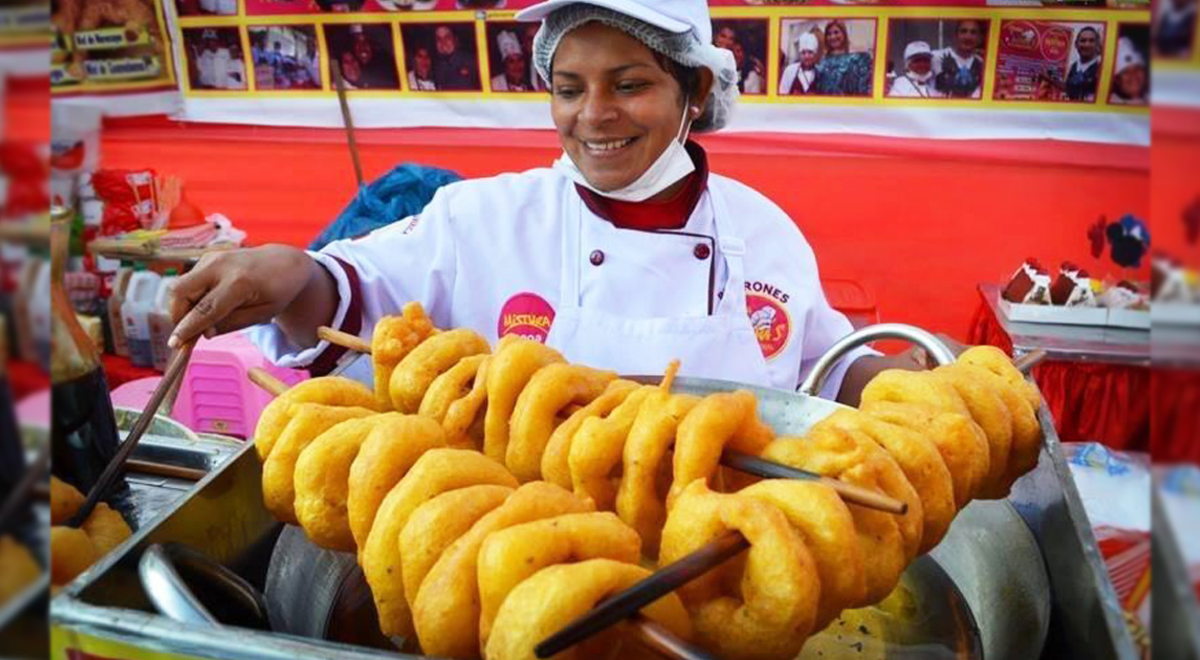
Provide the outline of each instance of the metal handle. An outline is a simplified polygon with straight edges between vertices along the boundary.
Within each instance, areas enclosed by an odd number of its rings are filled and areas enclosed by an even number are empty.
[[[908,341],[921,347],[940,365],[953,363],[956,359],[954,354],[942,341],[932,334],[920,328],[905,324],[887,323],[864,327],[848,335],[837,342],[820,357],[798,390],[802,395],[817,396],[826,381],[833,366],[851,350],[872,341],[883,339],[895,339]]]
[[[206,556],[188,547],[172,543],[163,545],[153,545],[147,548],[140,559],[138,570],[142,586],[152,604],[162,614],[176,621],[210,627],[221,626],[220,622],[194,594],[176,568],[176,564],[187,567],[201,574],[208,584],[217,587],[225,594],[238,601],[263,624],[263,628],[270,629],[265,601],[255,588],[235,573]]]

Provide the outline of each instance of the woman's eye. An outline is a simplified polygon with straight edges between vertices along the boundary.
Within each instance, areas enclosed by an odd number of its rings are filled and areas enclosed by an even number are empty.
[[[555,95],[561,98],[567,99],[574,98],[580,94],[578,90],[574,88],[559,87],[555,89]]]
[[[627,82],[619,83],[617,87],[618,91],[622,93],[635,93],[647,87],[648,83],[637,81],[632,82]]]

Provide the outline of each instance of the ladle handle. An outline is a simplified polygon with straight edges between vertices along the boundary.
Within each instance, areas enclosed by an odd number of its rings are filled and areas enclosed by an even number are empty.
[[[798,390],[802,394],[810,396],[818,396],[834,365],[850,351],[875,340],[884,339],[895,339],[907,341],[923,348],[939,366],[955,362],[955,355],[943,342],[934,335],[920,328],[906,324],[886,323],[864,327],[846,336],[837,342],[820,357]]]

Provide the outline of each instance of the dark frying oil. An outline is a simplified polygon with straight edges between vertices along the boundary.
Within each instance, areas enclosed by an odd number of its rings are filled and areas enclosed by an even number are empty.
[[[95,484],[104,468],[116,453],[120,443],[115,417],[103,368],[96,368],[80,377],[52,384],[52,471],[55,476],[75,486],[85,493]]]
[[[882,602],[874,606],[845,612],[827,628],[808,640],[798,660],[917,660],[982,660],[983,654],[978,628],[965,600],[951,579],[932,558],[925,556],[916,560],[905,573],[898,587]]]

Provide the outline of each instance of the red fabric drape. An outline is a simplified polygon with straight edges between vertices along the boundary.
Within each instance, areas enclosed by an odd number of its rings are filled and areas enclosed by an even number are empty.
[[[1185,462],[1200,464],[1200,373],[1193,370],[1157,369],[1152,370],[1150,378],[1149,401],[1152,429],[1150,444],[1152,455],[1155,461],[1168,463]]]
[[[1145,451],[1150,449],[1150,412],[1151,370],[1147,367],[1098,363],[1047,360],[1035,368],[1033,375],[1054,418],[1057,432],[1062,441],[1073,442],[1095,441],[1116,449]],[[969,343],[997,346],[1012,355],[1012,342],[986,303],[980,301],[973,317],[969,333]],[[1178,404],[1167,401],[1167,407],[1177,410]],[[1193,401],[1192,411],[1198,410]],[[1167,399],[1174,398],[1174,392]]]

